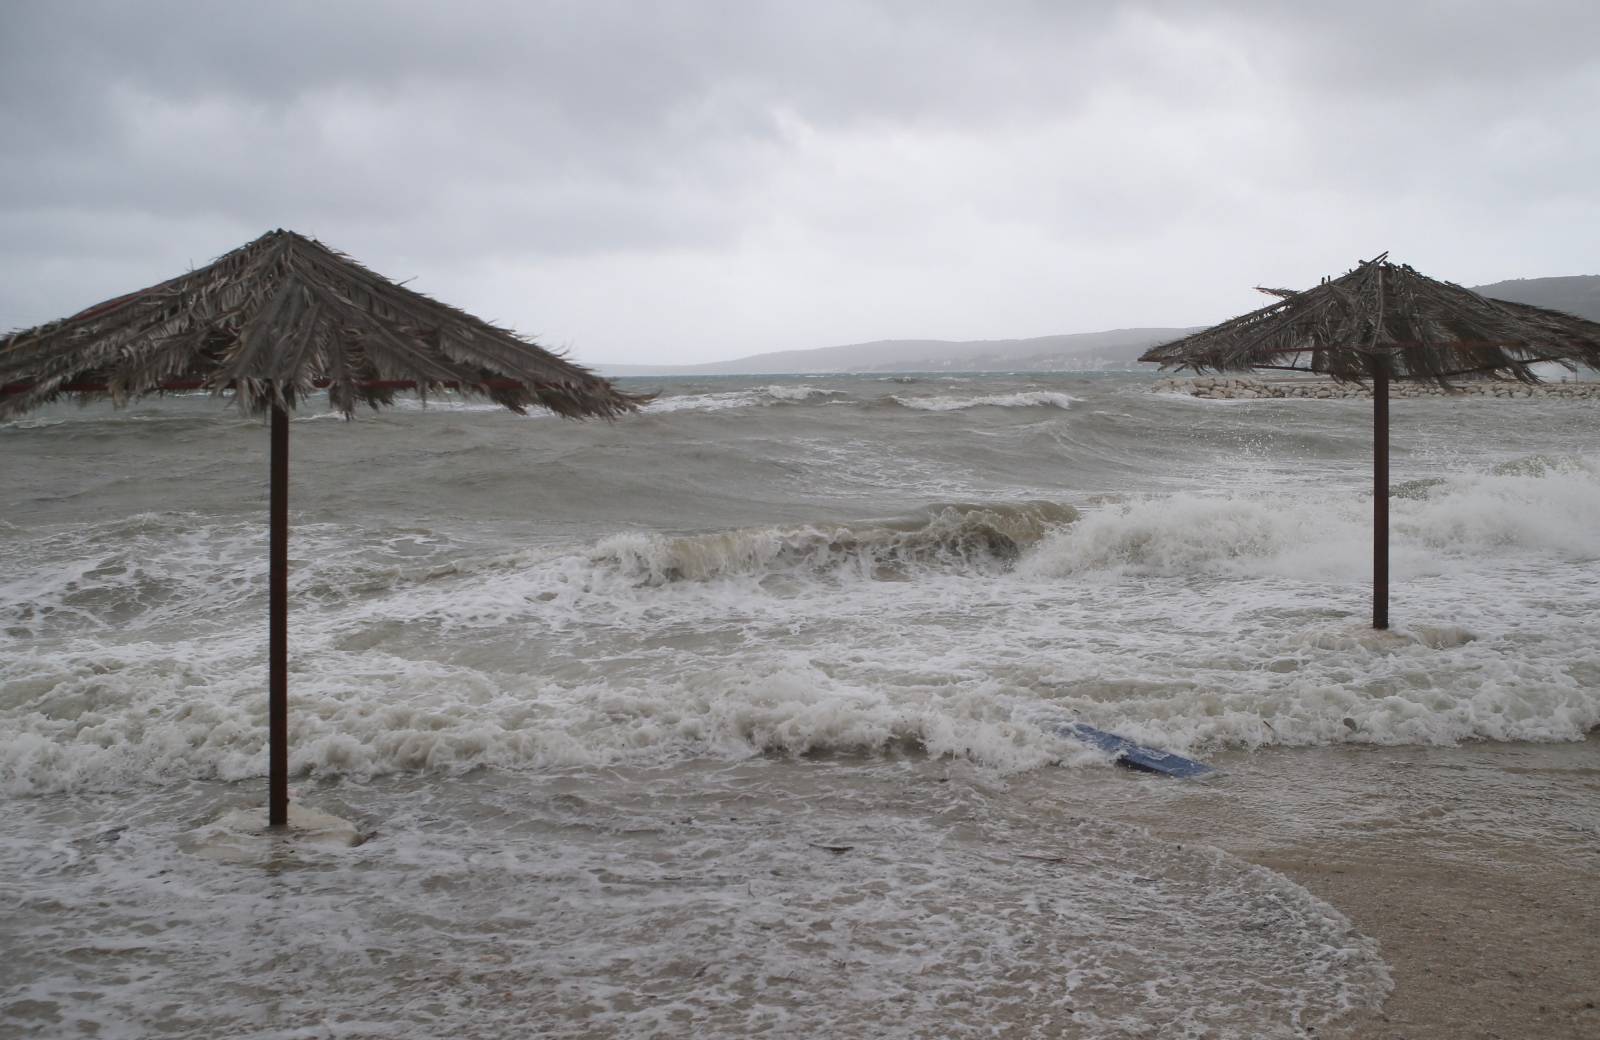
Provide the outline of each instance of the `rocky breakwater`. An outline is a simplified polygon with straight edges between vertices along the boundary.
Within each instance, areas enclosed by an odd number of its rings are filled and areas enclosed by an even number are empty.
[[[1187,379],[1169,378],[1158,380],[1152,387],[1153,392],[1178,393],[1209,399],[1305,398],[1316,399],[1370,398],[1370,388],[1320,379],[1258,379],[1202,376]],[[1472,396],[1503,398],[1556,398],[1600,400],[1600,381],[1576,381],[1529,385],[1503,380],[1472,380],[1445,390],[1436,386],[1399,382],[1390,384],[1391,396],[1397,398]]]

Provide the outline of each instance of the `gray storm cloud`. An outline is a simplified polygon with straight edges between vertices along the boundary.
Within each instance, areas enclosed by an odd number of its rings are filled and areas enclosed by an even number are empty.
[[[31,325],[172,273],[279,225],[316,235],[391,276],[599,362],[673,362],[893,336],[986,337],[1209,321],[1253,305],[1252,283],[1307,283],[1381,249],[1454,281],[1593,272],[1600,201],[1592,174],[1600,157],[1588,115],[1600,102],[1599,15],[1594,5],[1286,4],[592,3],[223,5],[17,2],[0,7],[0,230],[0,326]]]

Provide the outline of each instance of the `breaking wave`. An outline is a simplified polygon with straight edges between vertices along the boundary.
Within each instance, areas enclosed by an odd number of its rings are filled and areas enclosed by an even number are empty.
[[[985,407],[1016,408],[1046,407],[1064,410],[1069,409],[1076,399],[1064,393],[1041,391],[1029,391],[1003,394],[922,397],[891,395],[885,399],[889,402],[910,409],[936,412],[964,410]]]
[[[1196,573],[1338,579],[1359,571],[1371,557],[1371,497],[1338,491],[1291,497],[1267,491],[1229,495],[1186,493],[1136,499],[1104,507],[1052,536],[1027,562],[1032,573],[1061,576],[1097,571],[1153,575]],[[1438,570],[1452,557],[1520,551],[1546,552],[1578,559],[1600,558],[1600,465],[1590,459],[1543,459],[1506,464],[1490,472],[1409,482],[1391,489],[1391,543],[1399,573]]]
[[[598,544],[591,558],[649,586],[678,581],[706,581],[733,575],[816,573],[850,574],[877,580],[905,579],[921,568],[995,573],[1009,568],[1051,529],[1078,519],[1074,507],[1047,501],[1015,504],[944,504],[904,519],[849,526],[768,527],[675,537],[650,534],[618,535]]]
[[[848,396],[843,392],[802,385],[794,386],[776,384],[765,387],[713,393],[683,394],[658,398],[644,406],[645,413],[662,414],[685,411],[698,412],[710,412],[788,404],[817,403]]]
[[[1104,764],[1048,731],[1048,718],[1074,718],[1181,751],[1271,745],[1580,739],[1600,718],[1599,458],[1552,455],[1408,457],[1419,478],[1395,485],[1391,507],[1394,632],[1367,629],[1371,535],[1363,424],[1325,416],[1292,443],[1242,417],[1140,411],[1148,396],[1010,440],[974,438],[984,422],[1015,425],[1016,411],[950,424],[904,423],[914,410],[1067,408],[1066,393],[942,382],[836,391],[821,386],[697,384],[650,407],[672,411],[752,409],[723,429],[621,442],[566,423],[496,441],[469,417],[453,424],[472,435],[418,473],[509,485],[507,493],[457,505],[434,492],[425,512],[356,465],[317,472],[356,483],[299,500],[291,548],[292,764],[297,777],[375,776],[399,771],[586,766],[840,752],[948,754],[1008,773],[1052,762]],[[215,487],[208,513],[148,512],[160,499],[97,483],[112,436],[77,448],[54,427],[6,434],[83,457],[36,487],[0,527],[0,789],[33,792],[264,773],[265,537],[259,512],[239,506],[232,471],[260,460],[259,432],[178,411],[179,421],[141,424],[151,438],[234,438],[226,463],[188,479]],[[1119,470],[1134,441],[1177,455],[1170,476]],[[646,519],[631,495],[639,477],[648,491],[684,487],[681,499]],[[1240,458],[1242,492],[1218,494],[1206,460]],[[409,420],[380,431],[411,453],[440,431]],[[1328,484],[1282,477],[1309,458]],[[312,426],[303,436],[309,459],[335,431]],[[746,526],[724,514],[759,486]],[[1566,426],[1550,422],[1521,443],[1550,444]],[[542,501],[577,502],[542,524]],[[847,522],[790,520],[865,514],[889,518]],[[110,505],[104,519],[84,510],[94,493]]]

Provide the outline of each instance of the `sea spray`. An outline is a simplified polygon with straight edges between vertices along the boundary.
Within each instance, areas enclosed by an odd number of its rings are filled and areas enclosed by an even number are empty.
[[[978,394],[970,396],[946,395],[912,396],[900,394],[888,396],[885,400],[905,408],[922,411],[947,412],[978,408],[1044,408],[1068,410],[1077,399],[1067,394],[1037,391],[1005,394]]]
[[[1371,501],[1336,490],[1288,497],[1280,492],[1181,493],[1113,503],[1052,534],[1025,564],[1032,574],[1063,575],[1099,571],[1151,574],[1213,573],[1337,580],[1359,570],[1370,557]],[[1391,505],[1392,540],[1401,567],[1396,573],[1439,573],[1453,556],[1548,551],[1577,561],[1600,557],[1600,466],[1581,459],[1568,459],[1529,475],[1520,469],[1435,478],[1408,484]]]
[[[644,411],[649,414],[665,414],[677,412],[718,412],[736,409],[760,408],[775,405],[813,403],[824,403],[843,396],[843,392],[804,385],[776,385],[722,392],[673,394],[661,396],[645,405]]]
[[[931,377],[896,392],[952,402],[1007,398],[1015,404],[920,410],[882,401],[881,380],[813,377],[679,384],[660,399],[724,393],[767,404],[655,413],[632,425],[527,424],[501,413],[423,412],[300,429],[291,559],[291,766],[297,776],[332,783],[418,773],[636,767],[810,756],[931,754],[1009,776],[1053,762],[1092,767],[1027,718],[1037,709],[1190,753],[1274,745],[1578,739],[1600,719],[1600,589],[1594,584],[1600,457],[1573,402],[1518,402],[1518,424],[1496,423],[1492,403],[1461,411],[1440,400],[1397,404],[1407,435],[1396,443],[1394,634],[1377,640],[1366,629],[1370,524],[1368,427],[1358,409],[1295,402],[1208,411],[1148,395],[1136,381]],[[0,528],[0,782],[11,792],[121,789],[257,777],[265,768],[262,428],[187,397],[141,411],[47,409],[51,425],[0,430],[15,497]],[[1067,411],[1032,394],[1077,398]]]
[[[364,845],[315,845],[239,832],[265,791],[266,430],[204,397],[168,398],[126,411],[58,404],[0,430],[0,808],[0,871],[15,893],[7,1012],[34,1032],[259,1033],[262,986],[279,1032],[745,1034],[793,1027],[827,1037],[1011,1032],[1295,1037],[1336,1033],[1346,1010],[1375,1007],[1389,987],[1377,946],[1307,891],[1189,837],[1231,824],[1253,775],[1281,833],[1357,842],[1416,822],[1389,789],[1435,783],[1442,848],[1590,859],[1594,829],[1579,796],[1586,749],[1496,745],[1457,756],[1456,741],[1580,741],[1600,720],[1600,598],[1593,524],[1600,423],[1581,401],[1395,401],[1393,630],[1367,628],[1371,411],[1362,402],[1266,401],[1223,407],[1150,395],[1148,376],[812,376],[630,381],[659,395],[646,414],[610,424],[575,424],[435,401],[349,422],[296,422],[290,553],[290,764],[295,802],[358,824]],[[1127,777],[1053,728],[1077,720],[1224,765],[1213,814],[1192,814],[1194,788]],[[1513,814],[1454,799],[1477,761],[1511,762],[1528,785]],[[1408,745],[1383,755],[1339,754],[1330,745]],[[1164,819],[1183,836],[1146,834],[1131,819]],[[1520,771],[1555,750],[1570,769]]]
[[[912,517],[836,527],[761,528],[672,537],[653,535],[619,535],[599,543],[590,558],[650,585],[683,580],[704,581],[737,574],[832,573],[879,579],[906,578],[918,567],[947,568],[993,572],[1009,567],[1048,531],[1078,518],[1075,508],[1055,502],[935,505]]]

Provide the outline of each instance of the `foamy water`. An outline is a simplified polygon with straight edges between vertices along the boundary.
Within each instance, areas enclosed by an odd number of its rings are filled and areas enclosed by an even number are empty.
[[[5,927],[44,958],[7,980],[50,1029],[266,1036],[309,1025],[316,1001],[352,1003],[334,1034],[408,1036],[534,1021],[496,986],[547,993],[548,1028],[568,1036],[787,1029],[797,1035],[961,1035],[997,1018],[1094,1035],[1282,1035],[1382,997],[1382,959],[1337,914],[1279,878],[1205,848],[1166,852],[1148,836],[1095,827],[1092,805],[1042,811],[1022,794],[1040,771],[1104,771],[1107,761],[1053,731],[1072,718],[1205,757],[1276,746],[1580,740],[1600,719],[1600,414],[1581,402],[1396,402],[1392,634],[1367,629],[1371,507],[1364,403],[1262,401],[1213,410],[1146,393],[1138,377],[929,379],[884,391],[875,378],[670,385],[642,416],[607,426],[524,420],[448,400],[368,420],[295,424],[290,768],[310,801],[383,824],[366,845],[232,863],[209,855],[226,810],[258,801],[265,764],[263,431],[199,397],[117,413],[61,407],[0,430],[0,481],[21,490],[0,526],[0,778],[8,836],[3,857],[27,911]],[[279,928],[247,936],[218,899],[264,908],[286,864],[306,939]],[[1250,937],[1255,906],[1273,918],[1272,941],[1201,964],[1159,939],[1170,931]],[[262,1018],[266,993],[236,979],[285,972],[280,946],[321,966],[313,989]],[[85,983],[72,975],[106,919],[130,938]],[[162,1012],[161,992],[193,999],[232,986],[213,1014]],[[1316,971],[1278,979],[1268,966],[1306,961]],[[112,904],[94,920],[46,907]],[[1242,1004],[1231,999],[1240,977],[1265,980]],[[383,894],[373,913],[357,913],[357,892]],[[995,860],[997,844],[1047,858]]]
[[[45,844],[0,839],[0,865],[31,892],[48,891],[63,904],[101,907],[95,917],[30,912],[6,926],[37,958],[26,972],[0,967],[29,1023],[59,1034],[285,1035],[434,1036],[445,1030],[488,1036],[825,1035],[829,1036],[1134,1035],[1159,1024],[1188,1033],[1291,1037],[1379,999],[1390,983],[1376,949],[1338,913],[1281,877],[1204,846],[1174,847],[1136,828],[1106,829],[1089,818],[1034,808],[980,776],[926,762],[819,762],[805,769],[769,759],[739,766],[560,777],[478,775],[443,788],[414,782],[362,789],[363,812],[383,821],[367,842],[268,840],[242,830],[238,812],[196,826],[216,809],[212,796],[129,796],[113,825],[80,800],[24,803],[10,818],[28,830],[49,826],[56,838]]]
[[[953,411],[986,407],[1020,408],[1047,407],[1066,409],[1070,407],[1075,398],[1063,393],[1035,391],[1016,393],[939,396],[912,396],[892,395],[889,399],[902,406],[918,410],[933,411]]]

